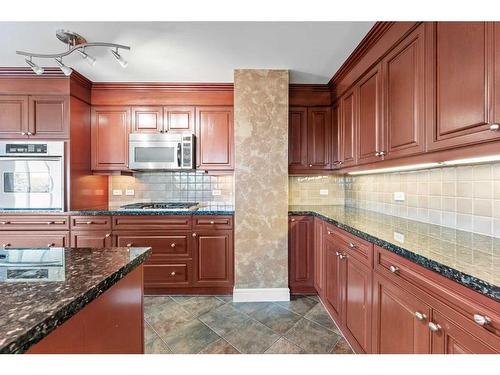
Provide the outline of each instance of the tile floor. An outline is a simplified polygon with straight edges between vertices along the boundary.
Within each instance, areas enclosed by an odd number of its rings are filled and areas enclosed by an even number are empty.
[[[311,354],[316,353],[351,354],[352,350],[316,296],[296,296],[289,302],[232,303],[232,296],[152,296],[144,298],[145,332],[145,350],[147,354],[193,353],[214,354],[263,353],[282,354]]]

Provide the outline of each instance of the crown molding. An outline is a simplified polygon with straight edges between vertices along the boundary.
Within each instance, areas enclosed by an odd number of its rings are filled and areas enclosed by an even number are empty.
[[[179,83],[133,82],[95,82],[91,85],[93,90],[109,90],[132,91],[169,91],[180,92],[219,91],[224,92],[233,91],[234,88],[233,83]]]
[[[328,83],[329,88],[333,89],[336,82],[338,82],[344,78],[345,76],[370,49],[387,31],[395,22],[376,22],[375,24],[369,31],[350,55],[347,59],[337,71]]]
[[[18,77],[35,78],[33,77],[40,78],[67,78],[60,69],[55,67],[51,68],[44,68],[44,73],[41,75],[37,75],[33,72],[31,68],[27,67],[0,67],[0,77],[11,78]]]

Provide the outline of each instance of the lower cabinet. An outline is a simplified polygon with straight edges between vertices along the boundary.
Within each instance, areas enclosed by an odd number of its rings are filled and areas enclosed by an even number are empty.
[[[83,231],[75,232],[71,231],[71,247],[77,248],[84,248],[88,247],[95,248],[104,248],[113,246],[112,236],[110,231]]]
[[[322,220],[318,218],[314,218],[314,279],[314,287],[316,291],[320,296],[324,294],[325,278],[325,269],[323,260],[324,258],[324,249],[323,240],[325,227]]]
[[[0,242],[3,248],[24,248],[28,247],[33,248],[62,247],[66,247],[70,246],[69,239],[69,232],[65,231],[63,232],[55,231],[35,232],[33,231],[29,233],[20,231],[16,232],[0,232]]]
[[[329,311],[337,322],[341,321],[342,307],[342,291],[343,279],[342,281],[343,274],[341,265],[341,261],[339,257],[339,252],[335,242],[326,236],[323,243],[324,247],[325,279],[325,287],[323,300]]]
[[[179,286],[187,287],[192,285],[191,277],[192,271],[192,261],[179,261],[165,264],[155,264],[149,263],[144,265],[144,284],[145,292],[150,293],[166,287],[181,287]]]
[[[315,293],[314,284],[314,224],[313,217],[309,216],[289,216],[289,233],[288,237],[289,259],[289,285],[291,293]]]

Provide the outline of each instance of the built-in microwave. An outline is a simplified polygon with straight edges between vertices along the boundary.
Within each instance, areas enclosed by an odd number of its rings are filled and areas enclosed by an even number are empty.
[[[159,134],[129,134],[129,168],[133,170],[189,170],[194,169],[194,153],[195,147],[193,134],[176,134],[163,133]]]

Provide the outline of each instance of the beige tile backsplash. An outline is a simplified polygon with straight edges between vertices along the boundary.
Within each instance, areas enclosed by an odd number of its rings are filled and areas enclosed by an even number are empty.
[[[345,200],[344,177],[342,176],[333,176],[309,176],[305,177],[291,176],[289,178],[289,204],[302,205],[343,205]],[[328,195],[320,195],[320,189],[328,189]]]

